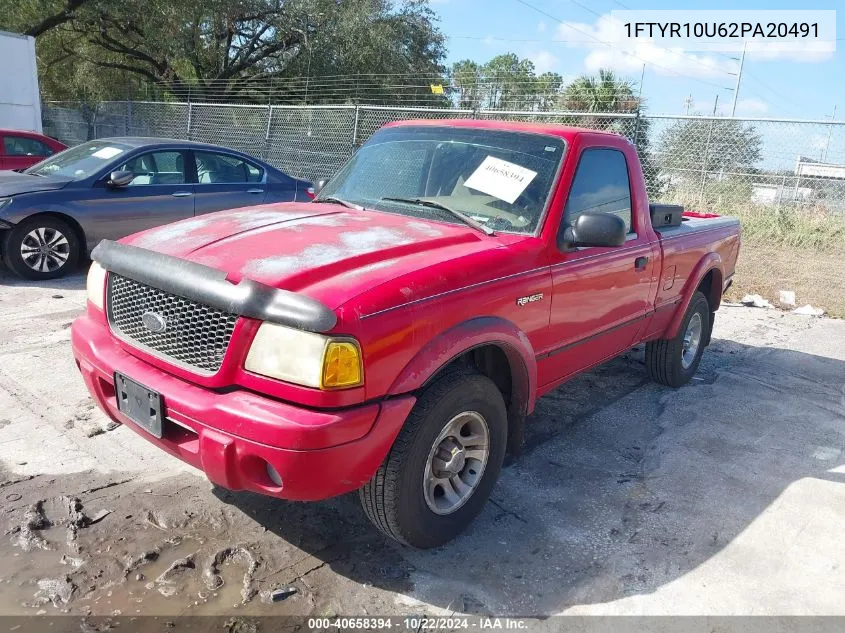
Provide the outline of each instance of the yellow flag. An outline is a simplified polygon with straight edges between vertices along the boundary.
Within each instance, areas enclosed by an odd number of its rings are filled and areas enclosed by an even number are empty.
[[[443,94],[444,90],[443,85],[439,84],[431,84],[430,86],[432,94]]]

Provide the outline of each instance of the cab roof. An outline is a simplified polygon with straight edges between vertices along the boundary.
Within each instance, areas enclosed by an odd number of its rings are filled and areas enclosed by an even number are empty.
[[[388,123],[384,127],[420,126],[433,127],[453,127],[501,130],[519,132],[527,132],[558,137],[570,141],[576,136],[583,133],[597,134],[611,136],[618,138],[620,135],[613,132],[549,123],[478,119],[415,119]]]

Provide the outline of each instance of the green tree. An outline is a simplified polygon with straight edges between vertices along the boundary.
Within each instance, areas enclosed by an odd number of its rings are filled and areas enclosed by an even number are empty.
[[[626,136],[634,143],[637,148],[649,195],[655,199],[660,193],[659,164],[655,163],[650,152],[650,142],[651,120],[642,117],[646,105],[635,92],[633,84],[628,80],[618,77],[612,70],[600,69],[597,76],[581,75],[563,89],[560,99],[560,108],[575,113],[585,113],[585,116],[571,117],[571,123],[585,127],[607,130]],[[620,117],[607,116],[607,114],[620,113],[628,116]]]
[[[546,72],[537,77],[536,102],[536,108],[542,111],[546,111],[556,109],[559,99],[563,80],[560,74],[551,72]]]
[[[482,103],[482,67],[474,61],[468,60],[463,60],[453,64],[452,71],[451,82],[457,98],[456,104],[459,108],[470,109],[477,109],[481,107]]]
[[[702,118],[677,120],[663,131],[659,139],[657,157],[667,187],[679,201],[704,205],[723,203],[727,197],[733,202],[748,200],[751,194],[748,175],[759,171],[756,167],[762,156],[762,137],[752,124],[734,119],[714,119]]]
[[[482,66],[471,60],[462,60],[452,66],[451,83],[457,97],[455,104],[462,108],[502,110],[523,110],[532,111],[553,109],[556,105],[562,82],[560,74],[548,72],[537,76],[533,62],[528,59],[523,59],[513,53],[507,53],[494,57]]]
[[[483,70],[487,85],[487,91],[488,107],[492,109],[525,109],[526,100],[536,93],[536,76],[533,63],[527,59],[521,59],[512,52],[494,57],[484,65]]]
[[[583,75],[577,78],[563,90],[561,101],[564,109],[575,112],[606,113],[610,112],[631,113],[639,111],[640,107],[640,100],[634,93],[633,85],[629,81],[619,79],[612,70],[600,69],[598,77]]]
[[[367,75],[358,84],[378,95],[389,74],[440,76],[445,52],[444,39],[425,0],[292,0],[150,0],[119,3],[115,0],[21,0],[0,14],[0,28],[36,35],[42,84],[49,96],[63,96],[67,90],[81,94],[123,90],[127,83],[163,86],[166,90],[182,94],[190,88],[195,98],[243,99],[252,97],[256,86],[274,85],[288,90],[291,99],[303,98],[304,81],[278,81],[305,75]],[[317,99],[351,97],[356,86],[318,84]]]
[[[734,172],[756,172],[755,165],[760,159],[762,151],[762,137],[753,125],[736,119],[715,119],[703,118],[681,119],[676,121],[664,130],[660,137],[658,150],[661,165],[664,169],[677,172],[680,178],[685,173],[701,172],[726,174]]]

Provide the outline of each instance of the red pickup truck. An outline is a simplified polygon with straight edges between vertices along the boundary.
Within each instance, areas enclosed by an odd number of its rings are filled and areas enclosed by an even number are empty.
[[[431,547],[453,538],[478,514],[495,483],[507,451],[517,452],[536,399],[576,374],[645,342],[649,376],[666,386],[681,387],[696,371],[725,288],[730,282],[740,245],[738,221],[728,218],[683,218],[677,207],[649,205],[636,149],[619,135],[553,125],[457,120],[401,122],[379,130],[322,189],[314,202],[278,204],[228,211],[186,220],[96,246],[88,279],[88,308],[72,325],[73,352],[88,388],[104,411],[168,452],[203,470],[215,485],[295,500],[319,500],[358,489],[368,518],[386,535],[412,546]]]

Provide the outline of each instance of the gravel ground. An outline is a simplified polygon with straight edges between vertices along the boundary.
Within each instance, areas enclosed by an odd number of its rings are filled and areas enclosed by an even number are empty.
[[[0,613],[5,614],[403,614],[493,613],[514,615],[581,614],[845,614],[845,553],[840,536],[845,513],[845,321],[794,316],[771,310],[725,306],[718,314],[713,343],[694,382],[677,392],[648,383],[638,349],[566,384],[541,400],[527,430],[526,451],[504,469],[491,501],[466,535],[434,551],[414,551],[387,542],[368,524],[352,495],[310,505],[215,489],[200,474],[153,447],[128,429],[111,425],[89,400],[70,353],[69,325],[84,304],[84,276],[43,284],[20,282],[0,270],[0,503],[2,520]],[[266,592],[290,586],[297,591],[284,601],[267,604]]]

